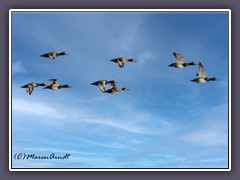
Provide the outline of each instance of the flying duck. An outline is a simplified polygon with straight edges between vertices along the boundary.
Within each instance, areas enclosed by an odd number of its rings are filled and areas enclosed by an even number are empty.
[[[45,83],[41,83],[31,82],[33,83],[29,83],[21,87],[21,88],[25,88],[27,93],[29,93],[29,95],[31,95],[34,89],[39,86],[46,86],[46,84]]]
[[[115,80],[107,81],[109,80],[99,80],[90,84],[93,85],[99,86],[100,90],[103,92],[105,92],[106,88],[106,85],[109,84],[111,85],[109,86],[113,87],[115,84],[116,83]]]
[[[192,80],[191,81],[198,83],[205,83],[210,81],[214,81],[218,80],[215,78],[217,77],[209,78],[206,76],[206,72],[202,64],[201,65],[201,61],[198,65],[198,73],[196,75],[199,77]]]
[[[53,60],[57,58],[56,57],[65,55],[69,55],[65,52],[58,53],[56,52],[51,52],[47,53],[39,56],[43,57],[53,59]]]
[[[105,91],[104,92],[104,93],[108,93],[113,94],[124,91],[129,90],[129,89],[125,87],[123,88],[117,88],[117,87],[115,84],[113,87]]]
[[[184,57],[177,53],[173,52],[173,56],[174,55],[176,59],[176,63],[173,63],[169,65],[169,67],[182,68],[186,67],[187,66],[192,65],[192,66],[197,64],[194,62],[192,62],[188,63],[184,62]]]
[[[43,89],[58,90],[62,88],[71,88],[71,86],[67,84],[63,85],[60,85],[57,79],[49,79],[49,81],[52,81],[50,85],[43,88]]]
[[[124,63],[129,62],[136,62],[136,60],[132,59],[130,59],[122,57],[120,57],[110,60],[111,61],[117,63],[120,68],[123,68],[124,67]]]

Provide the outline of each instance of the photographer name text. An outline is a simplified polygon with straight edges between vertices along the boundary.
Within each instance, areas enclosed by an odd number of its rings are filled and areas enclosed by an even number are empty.
[[[66,153],[66,154],[61,156],[57,155],[54,154],[56,153],[53,153],[49,155],[45,156],[47,155],[37,155],[34,153],[30,154],[22,153],[15,153],[14,158],[16,160],[65,160],[69,159],[69,158],[71,154]]]

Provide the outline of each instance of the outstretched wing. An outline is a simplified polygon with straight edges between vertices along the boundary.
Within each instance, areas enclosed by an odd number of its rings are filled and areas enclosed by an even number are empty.
[[[30,95],[31,95],[35,87],[33,86],[29,83],[29,84],[23,86],[20,88],[26,88],[26,92]]]
[[[197,76],[200,77],[205,78],[206,77],[206,73],[204,68],[202,64],[200,63],[199,62],[198,68],[198,72]]]
[[[174,52],[173,55],[175,56],[177,63],[182,62],[180,63],[184,63],[184,57],[179,54]]]
[[[105,92],[106,90],[106,86],[102,84],[99,84],[99,87],[102,92]]]
[[[104,92],[105,92],[106,88],[106,80],[99,80],[98,83],[98,85],[101,91]]]
[[[120,59],[119,58],[117,62],[119,66],[119,67],[123,68],[124,66],[124,62]]]
[[[28,91],[29,95],[31,95],[34,89],[34,86],[29,85],[31,86],[28,87]]]
[[[51,52],[50,51],[49,56],[51,59],[54,59],[59,55],[55,52]]]
[[[111,89],[116,90],[118,90],[118,87],[114,84],[113,84]]]
[[[53,81],[50,83],[53,85],[59,85],[59,83],[57,79],[49,79],[49,81]]]

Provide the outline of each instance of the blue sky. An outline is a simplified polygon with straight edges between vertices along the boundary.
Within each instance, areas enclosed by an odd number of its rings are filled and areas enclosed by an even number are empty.
[[[41,155],[47,156],[53,153],[57,155],[72,154],[68,160],[13,160],[13,168],[228,168],[228,12],[223,12],[12,12],[12,152]],[[198,84],[190,81],[196,77],[197,66],[192,66],[181,69],[172,68],[167,66],[175,61],[173,51],[184,55],[185,61],[193,61],[202,63],[209,77],[217,77],[218,81],[202,84]],[[73,88],[56,91],[44,90],[40,87],[36,88],[31,97],[20,87],[30,82],[48,83],[50,78],[56,78],[63,84],[70,84]],[[100,79],[117,80],[117,87],[126,87],[131,90],[116,94],[110,94],[102,93],[98,88],[89,84]],[[126,63],[124,68],[120,68],[114,63],[108,60],[121,56],[136,59],[137,63]],[[52,51],[60,52],[65,51],[70,54],[53,60],[40,57],[40,55]]]

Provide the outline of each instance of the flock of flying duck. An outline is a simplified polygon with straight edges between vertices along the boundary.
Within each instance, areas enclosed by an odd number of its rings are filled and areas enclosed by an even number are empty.
[[[58,90],[64,88],[70,88],[72,87],[68,84],[61,85],[57,79],[49,79],[50,82],[51,80],[51,84],[47,86],[45,83],[37,83],[35,82],[29,83],[21,87],[21,88],[25,88],[27,93],[31,95],[34,89],[39,86],[46,86],[42,89]],[[109,93],[113,94],[124,91],[129,90],[129,89],[125,87],[123,88],[118,88],[116,85],[116,81],[114,80],[109,81],[107,80],[99,80],[90,84],[93,85],[98,86],[103,93]],[[206,72],[202,64],[199,61],[198,68],[197,78],[190,80],[197,83],[204,83],[217,80],[215,77],[211,78],[206,77]],[[176,62],[169,65],[169,67],[182,68],[189,66],[193,66],[197,63],[193,62],[188,63],[184,61],[184,57],[183,56],[179,54],[174,52],[173,54],[176,58]],[[128,62],[136,62],[136,60],[122,57],[121,57],[110,60],[111,62],[117,63],[120,68],[123,68],[125,63]],[[54,60],[59,56],[69,55],[65,52],[58,53],[56,52],[50,52],[45,54],[41,55],[41,57],[49,58],[53,60]],[[106,85],[110,84],[110,88],[106,90]]]

